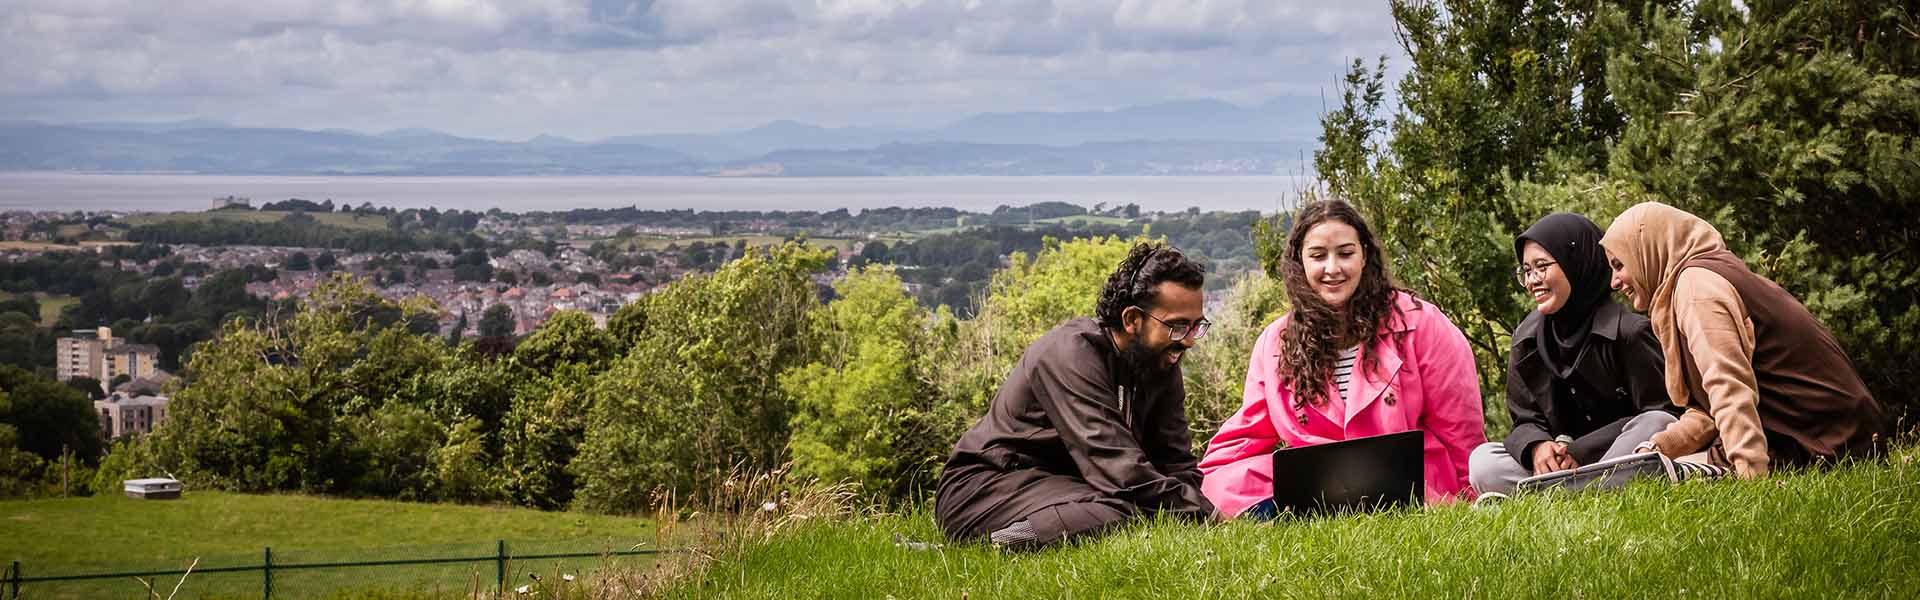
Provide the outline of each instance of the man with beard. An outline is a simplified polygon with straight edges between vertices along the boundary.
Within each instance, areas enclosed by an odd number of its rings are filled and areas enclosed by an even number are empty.
[[[987,414],[959,440],[941,475],[936,496],[936,516],[947,537],[959,541],[986,539],[998,546],[1017,549],[1040,548],[1080,536],[1099,533],[1134,518],[1161,514],[1198,521],[1211,518],[1215,509],[1200,490],[1201,475],[1192,451],[1179,360],[1210,325],[1203,317],[1203,270],[1177,250],[1160,243],[1135,245],[1099,294],[1095,318],[1078,317],[1057,327],[1030,346],[994,398]]]

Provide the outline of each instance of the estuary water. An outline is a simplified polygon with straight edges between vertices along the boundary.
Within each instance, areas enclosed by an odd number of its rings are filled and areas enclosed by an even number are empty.
[[[194,211],[207,209],[215,197],[249,197],[255,206],[289,198],[400,208],[429,208],[520,212],[637,206],[644,209],[747,210],[858,210],[887,207],[949,207],[980,212],[1047,201],[1061,201],[1083,206],[1138,204],[1143,211],[1217,210],[1274,212],[1291,206],[1303,179],[1295,176],[977,176],[764,178],[620,176],[476,176],[442,177],[201,175],[189,174],[105,174],[42,172],[36,173],[0,173],[0,210]]]

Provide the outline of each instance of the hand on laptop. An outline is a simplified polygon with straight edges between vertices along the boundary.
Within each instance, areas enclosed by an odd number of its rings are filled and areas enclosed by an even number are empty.
[[[1578,464],[1568,452],[1566,446],[1556,442],[1546,441],[1535,445],[1532,451],[1532,465],[1534,474],[1540,474],[1577,468]]]

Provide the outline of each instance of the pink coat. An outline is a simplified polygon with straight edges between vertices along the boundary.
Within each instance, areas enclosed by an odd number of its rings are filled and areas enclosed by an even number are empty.
[[[1288,319],[1283,317],[1267,327],[1256,342],[1245,383],[1243,406],[1211,440],[1199,467],[1204,476],[1202,490],[1224,516],[1232,517],[1273,495],[1271,453],[1281,445],[1296,447],[1416,429],[1426,431],[1424,461],[1426,500],[1431,503],[1472,495],[1467,479],[1469,452],[1485,441],[1483,411],[1473,355],[1463,334],[1433,305],[1400,292],[1396,298],[1403,315],[1384,325],[1372,348],[1363,348],[1352,381],[1353,402],[1341,401],[1336,387],[1330,383],[1326,404],[1293,409],[1293,387],[1278,377],[1280,338]],[[1369,353],[1377,353],[1377,370],[1360,374]]]

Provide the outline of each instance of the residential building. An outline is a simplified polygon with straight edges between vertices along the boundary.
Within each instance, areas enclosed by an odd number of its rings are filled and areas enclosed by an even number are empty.
[[[102,436],[111,440],[132,434],[149,434],[166,420],[169,398],[165,396],[134,396],[124,392],[115,392],[105,399],[92,402],[100,422]]]
[[[139,379],[152,376],[158,372],[157,361],[159,350],[156,346],[143,344],[117,344],[107,350],[100,379],[104,382],[110,382],[123,374],[132,379]]]
[[[154,375],[157,371],[158,348],[144,344],[128,344],[124,338],[113,337],[110,327],[100,327],[93,330],[75,330],[72,336],[59,338],[56,342],[56,377],[63,382],[78,377],[88,377],[106,383],[122,373],[136,379]]]
[[[113,340],[110,327],[101,327],[96,330],[76,330],[71,337],[64,337],[56,339],[56,377],[63,382],[78,377],[87,377],[98,379],[101,372],[106,350],[112,346]]]

